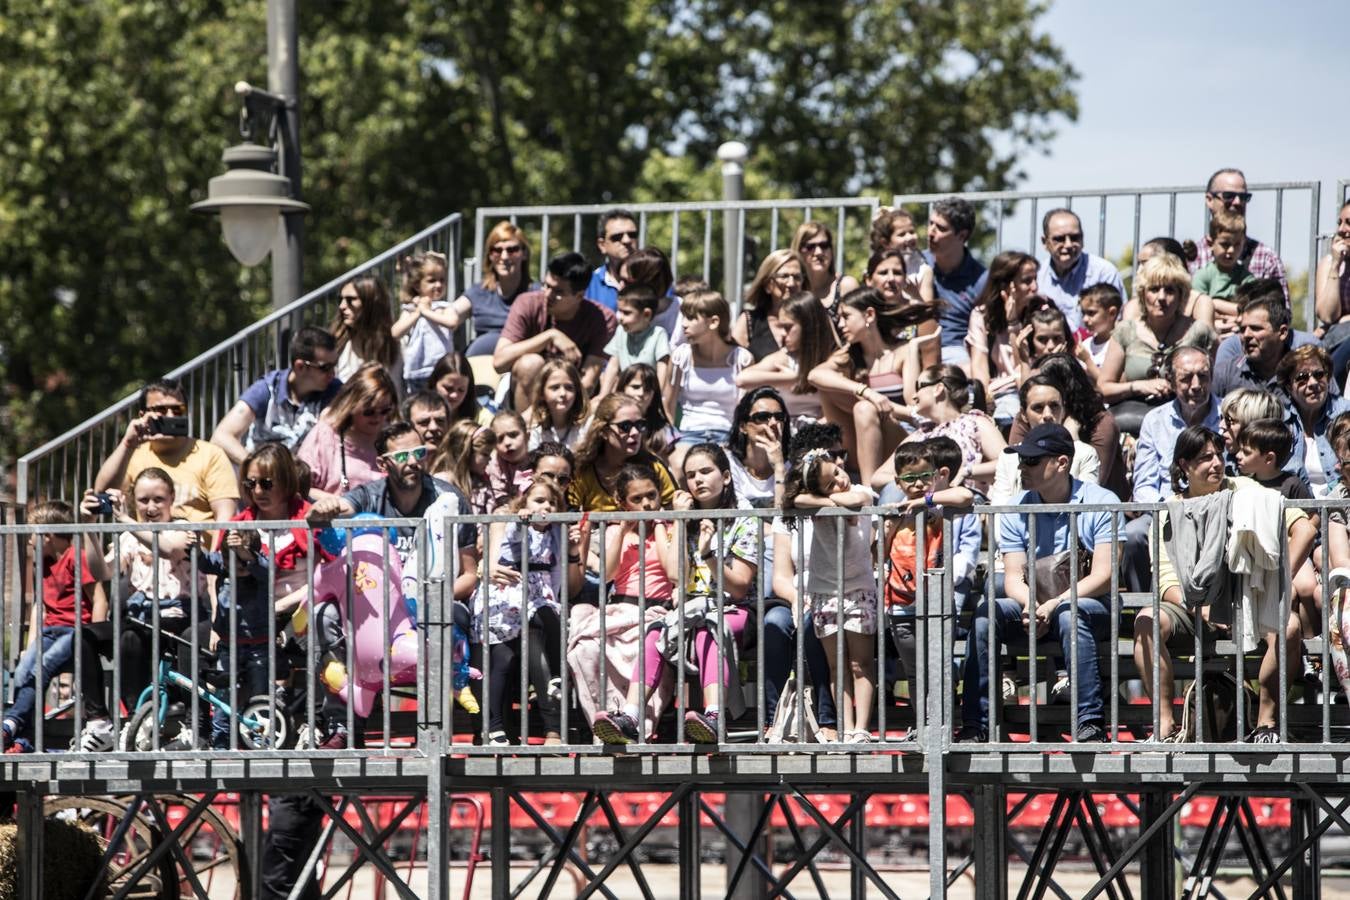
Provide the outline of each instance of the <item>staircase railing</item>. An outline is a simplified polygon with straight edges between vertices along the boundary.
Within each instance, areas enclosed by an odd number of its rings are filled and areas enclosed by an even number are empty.
[[[309,323],[326,324],[334,313],[338,289],[354,277],[373,272],[381,277],[396,298],[396,268],[399,258],[416,252],[437,251],[447,255],[447,296],[457,297],[464,287],[459,283],[457,261],[462,259],[462,214],[454,213],[254,323],[166,375],[181,381],[186,389],[193,436],[205,439],[247,386],[268,371],[286,365],[286,347],[290,332]],[[123,435],[136,410],[137,395],[133,394],[20,458],[17,464],[16,501],[21,510],[30,500],[50,498],[77,498],[90,486],[101,463]]]

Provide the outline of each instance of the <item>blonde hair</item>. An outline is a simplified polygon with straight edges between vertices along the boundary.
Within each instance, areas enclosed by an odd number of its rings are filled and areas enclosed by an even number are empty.
[[[589,413],[589,405],[586,392],[579,372],[574,365],[564,359],[554,358],[546,361],[538,372],[533,399],[529,412],[531,420],[536,427],[551,425],[552,419],[545,396],[545,386],[552,375],[561,372],[569,379],[574,391],[574,400],[568,412],[568,425],[577,425],[585,421]]]
[[[1284,413],[1282,405],[1276,396],[1268,391],[1250,388],[1241,388],[1230,391],[1220,403],[1220,416],[1230,416],[1239,429],[1258,419],[1271,418],[1283,419]]]
[[[731,343],[731,309],[725,298],[718,291],[709,290],[690,292],[681,298],[680,312],[684,318],[691,321],[701,316],[717,316],[719,320],[717,333],[724,342]]]
[[[751,284],[746,290],[744,307],[749,313],[760,314],[766,312],[771,302],[767,292],[770,279],[789,262],[796,261],[801,269],[803,277],[805,279],[806,267],[799,253],[790,247],[776,250],[769,253],[761,263]]]
[[[1153,256],[1138,267],[1134,277],[1133,291],[1135,298],[1141,302],[1145,291],[1152,288],[1170,286],[1176,290],[1179,298],[1184,301],[1190,294],[1192,279],[1186,265],[1177,257],[1170,253],[1160,252]]]
[[[443,271],[448,287],[449,271],[448,259],[445,255],[434,251],[428,251],[402,258],[398,265],[398,270],[401,275],[400,290],[400,300],[404,303],[412,303],[421,293],[421,285],[429,266],[439,266]]]
[[[1224,207],[1212,213],[1208,227],[1208,235],[1211,239],[1215,239],[1221,234],[1227,233],[1242,236],[1245,240],[1246,232],[1246,221],[1244,215]]]
[[[523,231],[510,221],[503,220],[497,223],[489,232],[484,243],[482,259],[486,262],[490,257],[490,250],[495,244],[511,240],[518,241],[522,245],[521,264],[522,279],[528,281],[528,265],[530,257],[530,246]],[[483,288],[498,292],[499,288],[494,268],[490,265],[485,265],[482,283]]]
[[[471,420],[461,419],[453,422],[443,438],[430,467],[431,471],[457,488],[467,497],[471,494],[475,485],[471,465],[475,442],[480,439],[487,441],[495,448],[496,436],[491,430]]]

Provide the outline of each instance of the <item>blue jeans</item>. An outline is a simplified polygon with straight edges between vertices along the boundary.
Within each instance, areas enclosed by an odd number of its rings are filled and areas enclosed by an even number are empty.
[[[269,644],[243,646],[235,650],[223,643],[217,649],[218,667],[221,672],[229,673],[231,652],[238,652],[238,685],[236,714],[240,713],[252,697],[271,693],[268,677],[268,654],[273,650]],[[230,745],[230,717],[213,705],[212,710],[212,749],[228,749]],[[229,704],[229,688],[227,684],[215,691],[225,702]],[[278,664],[277,672],[279,678],[285,675],[285,670]]]
[[[1059,639],[1066,664],[1072,657],[1072,646],[1076,641],[1078,648],[1079,671],[1071,675],[1077,697],[1078,709],[1077,725],[1104,719],[1103,692],[1098,664],[1096,641],[1105,637],[1109,630],[1109,611],[1099,599],[1079,597],[1078,602],[1078,622],[1074,623],[1070,604],[1067,600],[1060,604],[1050,621],[1047,637]],[[962,692],[962,712],[963,728],[985,728],[988,722],[989,619],[987,603],[981,602],[977,607],[968,642]],[[997,645],[1002,645],[1008,628],[1017,629],[1025,637],[1026,629],[1022,622],[1023,609],[1015,600],[999,597],[995,601],[994,626]]]
[[[764,636],[761,651],[761,664],[765,686],[765,723],[771,723],[776,713],[777,705],[796,657],[796,626],[791,608],[787,606],[775,606],[766,610],[764,617]],[[807,618],[803,647],[808,676],[815,697],[818,725],[832,727],[837,723],[832,693],[830,689],[828,662],[822,646]]]
[[[3,717],[14,722],[13,736],[18,736],[26,733],[35,710],[38,691],[36,677],[38,652],[42,653],[42,671],[44,679],[48,681],[62,671],[69,669],[74,653],[74,628],[70,626],[45,626],[41,629],[40,642],[29,643],[14,673],[15,697],[14,702],[4,713]]]

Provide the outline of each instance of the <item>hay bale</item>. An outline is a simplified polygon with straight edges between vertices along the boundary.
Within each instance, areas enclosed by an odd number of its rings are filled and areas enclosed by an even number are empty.
[[[91,829],[82,823],[58,819],[45,819],[43,871],[43,895],[46,900],[82,900],[98,871],[104,850],[102,839]],[[17,900],[19,893],[18,870],[18,826],[13,823],[0,824],[0,900]],[[104,884],[94,895],[104,892]]]

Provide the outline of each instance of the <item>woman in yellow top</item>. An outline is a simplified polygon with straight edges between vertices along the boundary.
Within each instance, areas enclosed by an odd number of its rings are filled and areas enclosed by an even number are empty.
[[[1165,741],[1178,739],[1172,707],[1174,678],[1168,643],[1172,637],[1178,638],[1178,649],[1194,648],[1194,612],[1184,605],[1181,585],[1165,544],[1160,540],[1156,563],[1160,601],[1159,631],[1162,644],[1156,649],[1159,671],[1159,739]],[[1224,476],[1224,442],[1221,436],[1202,426],[1190,426],[1177,437],[1170,473],[1176,500],[1208,496],[1223,490],[1268,490],[1249,478]],[[1266,641],[1266,649],[1259,671],[1260,692],[1256,728],[1249,739],[1256,743],[1278,742],[1277,714],[1279,697],[1285,693],[1278,681],[1278,659],[1273,632],[1260,634]],[[1305,511],[1288,506],[1285,511],[1288,545],[1286,577],[1291,577],[1311,554],[1315,531]],[[1146,693],[1151,693],[1153,682],[1153,609],[1148,605],[1136,614],[1134,655]],[[1298,616],[1291,610],[1285,629],[1288,656],[1291,660],[1301,653],[1301,634]],[[1207,633],[1215,630],[1209,623],[1209,606],[1200,609]],[[1161,534],[1166,534],[1168,522],[1166,509],[1160,512]]]
[[[675,484],[665,464],[645,448],[646,426],[644,412],[634,398],[623,394],[610,394],[601,400],[597,406],[588,431],[577,452],[575,477],[568,491],[569,506],[587,512],[613,512],[623,509],[615,490],[620,469],[631,463],[642,463],[651,467],[657,476],[662,508],[669,508],[675,496]]]

